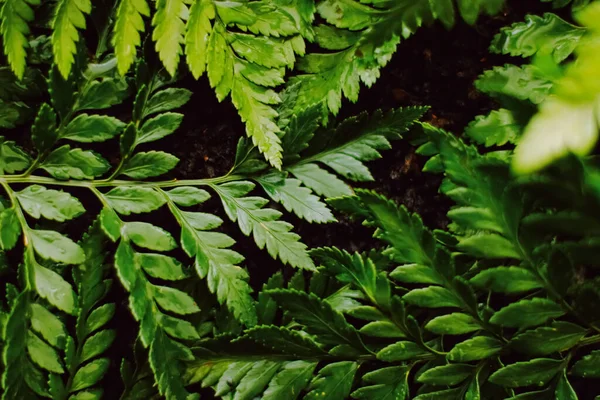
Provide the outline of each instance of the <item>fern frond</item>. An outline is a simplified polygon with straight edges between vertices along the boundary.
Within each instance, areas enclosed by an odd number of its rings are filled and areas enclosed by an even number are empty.
[[[145,0],[121,0],[117,10],[112,40],[112,44],[115,49],[115,54],[117,61],[119,74],[124,75],[129,70],[135,59],[137,47],[141,44],[141,40],[140,35],[145,29],[143,17],[148,17],[150,14],[150,8]]]
[[[54,15],[52,22],[52,43],[54,56],[54,60],[62,76],[67,79],[70,73],[76,51],[76,46],[79,39],[79,34],[78,29],[85,29],[86,25],[85,18],[85,14],[91,14],[92,2],[88,0],[59,0],[56,5]]]
[[[4,53],[7,57],[11,69],[18,79],[22,79],[24,75],[26,66],[26,50],[29,45],[26,36],[30,31],[28,23],[34,20],[34,10],[30,7],[40,5],[40,0],[8,0],[3,2],[0,17],[1,22],[0,29],[3,41]]]
[[[158,0],[156,7],[157,9],[152,21],[154,28],[152,38],[156,44],[156,50],[164,66],[171,76],[174,76],[178,66],[184,40],[186,25],[189,13],[188,7],[183,0]]]

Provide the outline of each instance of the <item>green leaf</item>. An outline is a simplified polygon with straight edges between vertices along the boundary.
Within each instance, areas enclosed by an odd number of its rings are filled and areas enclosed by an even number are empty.
[[[322,343],[338,344],[343,343],[347,344],[357,349],[362,349],[364,346],[358,333],[354,327],[347,322],[342,314],[334,310],[331,305],[314,294],[310,294],[292,289],[275,289],[264,292],[269,295],[281,306],[285,308],[292,317],[300,323],[306,326],[306,330],[310,333],[316,335]]]
[[[177,246],[175,240],[169,232],[161,228],[145,222],[127,222],[123,224],[121,231],[121,235],[129,239],[138,246],[152,250],[159,251],[167,251],[175,249]]]
[[[489,379],[491,383],[512,388],[516,387],[531,386],[535,385],[542,386],[546,385],[553,377],[563,369],[565,365],[563,360],[547,359],[540,358],[525,362],[519,362],[503,367],[492,374]]]
[[[474,373],[475,367],[467,364],[448,364],[428,369],[417,377],[417,381],[424,384],[441,385],[445,385],[452,386],[461,383]]]
[[[396,338],[400,338],[405,337],[404,332],[393,323],[389,321],[372,321],[362,327],[359,331],[361,334],[374,337]]]
[[[480,91],[494,97],[500,97],[506,96],[524,101],[529,101],[535,104],[539,104],[543,102],[549,94],[553,84],[549,80],[538,76],[539,74],[533,66],[527,65],[520,67],[508,64],[502,67],[495,67],[491,70],[485,71],[478,79],[475,83],[476,88]]]
[[[86,329],[88,333],[92,333],[103,326],[109,321],[111,320],[115,313],[115,303],[108,303],[96,308],[91,312],[87,318],[86,323]]]
[[[555,395],[557,399],[572,400],[578,400],[578,396],[571,385],[566,376],[566,370],[560,377],[557,383],[556,388]]]
[[[106,235],[114,242],[118,240],[121,236],[121,232],[122,222],[114,211],[111,208],[105,207],[101,210],[99,219],[101,228]]]
[[[192,94],[189,90],[181,88],[170,88],[155,92],[145,105],[144,109],[143,118],[152,114],[168,111],[181,107],[188,102]]]
[[[498,146],[502,146],[508,143],[516,143],[519,138],[524,127],[516,118],[514,114],[510,110],[504,109],[494,110],[489,114],[485,116],[480,115],[472,122],[468,126],[465,131],[466,135],[474,141],[487,147]]]
[[[129,95],[129,87],[126,81],[122,78],[105,78],[100,81],[96,80],[87,85],[76,105],[78,111],[93,109],[105,109],[122,102]]]
[[[540,279],[527,269],[518,267],[497,267],[482,271],[474,277],[470,279],[470,282],[479,288],[493,290],[491,291],[511,294],[522,293],[544,287]]]
[[[86,179],[90,180],[104,174],[110,169],[110,165],[104,158],[92,151],[77,148],[71,149],[69,145],[64,145],[52,151],[39,167],[45,170],[56,179],[61,180],[75,179],[80,180]]]
[[[252,290],[248,283],[248,273],[236,265],[242,262],[244,258],[236,252],[227,248],[234,244],[234,240],[228,236],[219,232],[206,232],[206,230],[217,228],[223,221],[211,214],[183,212],[176,208],[173,204],[169,204],[170,210],[176,217],[182,228],[181,233],[181,244],[184,251],[191,257],[195,257],[195,268],[201,279],[207,277],[209,290],[217,295],[217,299],[221,304],[226,303],[236,318],[249,326],[255,325],[257,320],[254,301],[250,295]]]
[[[121,75],[125,75],[136,58],[136,49],[141,43],[140,33],[144,32],[145,26],[142,16],[150,16],[150,9],[147,4],[146,0],[121,0],[116,13],[116,18],[113,30],[112,41],[112,45],[114,46],[118,69]]]
[[[173,133],[180,125],[183,119],[183,115],[178,113],[168,112],[157,115],[159,116],[148,119],[144,122],[137,135],[137,138],[135,144],[137,145],[158,140]]]
[[[284,327],[270,326],[263,325],[253,327],[244,331],[244,336],[235,340],[244,343],[248,339],[277,353],[288,355],[312,357],[327,354],[313,339],[298,332]]]
[[[113,330],[103,330],[88,338],[83,345],[82,350],[80,361],[82,363],[91,359],[105,352],[109,348],[116,337],[116,332]]]
[[[70,239],[54,231],[46,230],[39,230],[29,229],[28,235],[35,250],[42,258],[67,264],[79,264],[85,261],[85,257],[83,250],[74,242]]]
[[[365,384],[371,384],[368,386],[364,386],[352,392],[351,397],[357,399],[403,400],[409,396],[408,377],[411,368],[404,366],[394,366],[379,369],[363,375],[362,379]]]
[[[122,186],[120,187],[116,187],[104,195],[110,206],[120,214],[125,215],[144,213],[156,210],[164,204],[166,200],[153,189],[150,188],[130,186]]]
[[[188,20],[187,29],[185,40],[185,50],[187,63],[195,79],[199,79],[203,74],[206,68],[207,53],[208,41],[212,27],[210,21],[215,18],[215,12],[213,3],[209,0],[198,0],[193,3],[190,9],[190,16]]]
[[[206,201],[210,198],[210,194],[204,190],[193,187],[185,186],[181,186],[166,192],[169,198],[175,203],[180,206],[191,206],[195,205],[200,204]]]
[[[1,25],[0,30],[3,39],[4,53],[7,57],[9,63],[12,70],[18,79],[22,79],[24,75],[26,66],[26,50],[29,46],[27,36],[30,32],[28,22],[34,21],[34,12],[31,7],[39,5],[41,1],[37,0],[24,1],[22,0],[9,0],[4,2],[0,14]]]
[[[112,138],[121,132],[125,126],[123,122],[116,118],[107,116],[96,115],[80,114],[69,123],[61,133],[61,138],[85,143],[96,142],[102,142]]]
[[[291,173],[305,185],[316,193],[325,197],[329,198],[352,195],[352,189],[348,185],[333,174],[313,163],[307,163],[305,164],[294,165],[286,169]]]
[[[10,174],[24,170],[30,165],[31,159],[27,153],[25,152],[12,141],[5,141],[4,137],[0,136],[0,174],[8,173]]]
[[[577,344],[586,334],[586,330],[579,326],[571,323],[559,321],[554,321],[550,327],[541,327],[521,333],[513,337],[508,345],[522,353],[533,355],[548,355],[555,352],[561,352],[569,349]]]
[[[542,16],[530,15],[525,16],[525,22],[518,22],[508,27],[504,27],[494,38],[489,50],[494,53],[509,54],[513,56],[530,57],[542,51],[551,51],[554,61],[559,63],[566,59],[575,49],[586,30],[566,22],[555,14],[546,13]]]
[[[533,298],[519,301],[508,305],[497,312],[491,317],[490,322],[497,325],[508,327],[521,328],[521,329],[542,324],[549,319],[559,317],[565,314],[562,308],[556,303],[551,300],[542,298]]]
[[[40,108],[37,114],[31,129],[31,138],[38,151],[43,152],[49,149],[53,146],[57,139],[56,119],[57,117],[55,112],[47,103],[43,103]]]
[[[266,246],[267,250],[272,257],[279,257],[283,262],[299,268],[313,270],[315,266],[306,251],[306,246],[300,241],[300,237],[291,231],[292,225],[279,219],[282,214],[274,209],[264,208],[268,200],[258,197],[243,197],[255,187],[252,183],[242,181],[210,186],[220,195],[225,210],[230,219],[238,224],[242,232],[247,236],[252,235],[258,247],[262,249]]]
[[[52,305],[69,314],[75,315],[77,297],[70,284],[55,272],[38,264],[31,256],[26,256],[26,263],[32,267],[35,283],[35,287],[38,294]]]
[[[64,325],[61,320],[41,305],[35,303],[31,305],[31,328],[40,334],[43,339],[53,346],[61,349],[64,348],[68,334]]]
[[[109,360],[106,358],[100,358],[89,363],[78,369],[73,379],[71,386],[71,391],[73,392],[93,386],[103,378],[107,371],[110,364]]]
[[[21,226],[18,220],[17,215],[14,208],[8,208],[0,211],[0,247],[4,250],[9,250],[13,248],[16,244],[21,234]]]
[[[321,368],[318,375],[312,380],[307,393],[304,397],[305,400],[331,400],[347,398],[350,393],[354,376],[359,365],[355,362],[343,361],[341,362],[332,363]]]
[[[262,399],[267,400],[271,400],[288,399],[293,400],[297,399],[301,392],[308,384],[313,375],[313,372],[318,363],[299,360],[285,363],[276,375],[271,379],[267,388],[262,395]]]
[[[84,213],[85,209],[79,200],[68,193],[45,188],[45,187],[37,185],[31,185],[16,194],[22,209],[34,218],[38,219],[42,216],[47,219],[63,222],[74,218]]]
[[[447,356],[448,360],[456,362],[466,362],[486,359],[498,353],[502,350],[503,346],[502,342],[494,338],[486,336],[477,336],[463,342],[456,344],[448,354]]]
[[[79,40],[79,34],[77,29],[86,29],[85,14],[90,14],[92,7],[91,1],[87,0],[59,0],[55,8],[54,17],[51,23],[53,32],[51,39],[53,48],[54,60],[62,76],[67,79],[70,73],[76,51],[76,44]]]
[[[411,283],[432,284],[443,284],[443,278],[434,269],[424,265],[416,264],[406,264],[396,268],[390,273],[390,277],[401,282]]]
[[[183,315],[199,312],[200,310],[195,302],[189,295],[182,291],[165,286],[153,286],[154,299],[164,310]]]
[[[406,361],[429,354],[427,350],[424,349],[420,346],[413,342],[407,341],[400,341],[385,347],[377,353],[377,359],[388,362]]]
[[[28,332],[27,339],[27,351],[33,362],[43,368],[51,372],[62,374],[64,371],[63,367],[60,362],[60,358],[55,350],[31,332]]]
[[[582,358],[573,365],[571,372],[574,376],[589,378],[596,378],[600,377],[600,350],[595,350],[590,353]]]
[[[174,258],[160,254],[137,253],[136,256],[138,258],[138,262],[147,274],[154,278],[172,281],[182,280],[188,277],[189,275],[183,267],[181,263]]]
[[[171,154],[160,151],[151,151],[149,152],[142,152],[135,154],[132,158],[127,161],[122,173],[123,174],[135,179],[145,179],[145,178],[158,176],[168,172],[176,166],[179,161],[179,159]]]
[[[181,46],[184,42],[184,38],[186,26],[186,21],[188,17],[189,11],[187,6],[183,0],[158,0],[156,4],[156,11],[152,21],[154,27],[152,38],[155,43],[155,48],[166,70],[171,76],[175,76],[179,61],[182,51]]]
[[[414,289],[402,297],[406,302],[423,307],[431,308],[452,307],[461,307],[461,304],[454,294],[447,289],[436,286],[432,286],[420,289]]]
[[[280,203],[290,212],[294,212],[297,216],[310,222],[323,223],[335,221],[335,219],[330,211],[325,204],[321,202],[319,198],[311,193],[310,189],[301,186],[301,180],[285,178],[278,174],[270,174],[257,178],[257,182],[261,185],[267,194],[275,201]]]

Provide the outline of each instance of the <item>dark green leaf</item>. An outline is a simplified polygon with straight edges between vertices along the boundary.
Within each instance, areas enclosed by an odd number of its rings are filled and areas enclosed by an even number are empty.
[[[383,361],[389,362],[406,361],[421,357],[430,353],[415,343],[408,341],[399,341],[384,348],[377,353],[377,358]]]
[[[123,215],[127,215],[148,212],[156,210],[164,204],[166,200],[154,190],[150,188],[130,186],[122,187],[116,187],[104,195],[105,197],[112,208],[119,213]]]
[[[19,222],[14,208],[8,208],[0,211],[0,247],[4,250],[9,250],[13,248],[16,244],[21,234],[21,226]]]
[[[525,292],[543,287],[542,283],[538,277],[527,269],[518,267],[497,267],[482,271],[470,280],[471,283],[480,288],[489,289],[495,292],[500,292],[510,294]]]
[[[590,353],[582,358],[574,364],[571,370],[571,373],[576,376],[588,378],[600,378],[600,350],[595,350]]]
[[[128,96],[128,86],[125,80],[121,78],[106,78],[101,81],[96,80],[87,85],[79,100],[76,105],[78,110],[95,109],[104,109],[120,103]]]
[[[564,310],[556,303],[551,300],[542,298],[533,298],[519,301],[508,305],[497,312],[491,317],[490,322],[494,324],[508,327],[525,328],[542,324],[551,318],[556,318],[565,314]]]
[[[104,158],[92,151],[79,149],[80,148],[71,149],[69,145],[63,145],[52,152],[43,162],[40,167],[46,171],[55,178],[60,180],[77,179],[92,179],[102,175],[110,169],[110,165]]]
[[[107,371],[110,364],[109,360],[105,358],[101,358],[91,362],[78,369],[73,379],[71,386],[71,391],[74,392],[94,385],[101,380]]]
[[[169,111],[173,109],[178,108],[188,102],[192,94],[189,90],[178,88],[169,88],[155,93],[146,104],[142,118],[146,116],[160,112]]]
[[[457,344],[456,344],[448,354],[447,356],[448,360],[459,362],[466,362],[480,360],[488,358],[500,352],[503,347],[503,343],[497,339],[485,336],[478,336]]]
[[[31,138],[37,150],[43,152],[49,149],[53,146],[57,139],[56,120],[57,116],[53,109],[48,104],[43,103],[39,110],[31,129]]]
[[[520,362],[503,367],[492,374],[489,379],[492,383],[508,387],[517,387],[538,385],[543,386],[549,382],[557,373],[563,369],[565,365],[563,360],[545,359],[540,358],[525,362]]]
[[[433,308],[450,307],[459,307],[462,305],[453,293],[446,289],[438,286],[430,286],[430,287],[419,289],[415,289],[403,296],[403,300],[411,304],[417,305],[421,307]]]
[[[179,161],[179,159],[171,154],[160,151],[151,151],[149,152],[143,152],[135,154],[132,158],[127,161],[122,173],[123,174],[135,179],[145,179],[145,178],[158,176],[168,172],[176,166]]]
[[[180,126],[183,118],[183,114],[168,112],[146,120],[140,129],[138,133],[136,144],[140,144],[155,141],[171,134]]]
[[[347,398],[350,393],[354,376],[358,367],[357,363],[346,361],[328,364],[320,370],[318,375],[312,380],[304,400],[334,400]]]
[[[417,381],[421,383],[437,385],[447,385],[452,386],[461,383],[474,373],[476,367],[466,364],[448,364],[441,366],[435,367],[427,370],[418,377]]]
[[[541,327],[521,333],[512,338],[509,345],[522,353],[534,355],[545,355],[566,350],[576,345],[586,334],[586,330],[579,326],[571,323],[559,321],[554,321],[550,327]]]
[[[428,322],[425,328],[435,333],[440,334],[461,335],[482,329],[477,320],[467,314],[459,313],[454,313],[437,317]]]
[[[61,133],[59,137],[79,142],[102,142],[114,137],[122,131],[126,124],[115,118],[107,116],[82,114],[72,120]]]

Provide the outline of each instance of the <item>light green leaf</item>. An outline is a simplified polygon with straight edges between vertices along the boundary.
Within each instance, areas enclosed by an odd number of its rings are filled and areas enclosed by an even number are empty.
[[[311,189],[316,193],[325,197],[329,198],[345,196],[352,194],[352,189],[348,185],[333,174],[313,163],[295,165],[287,169],[291,173],[305,185]]]
[[[456,344],[448,354],[447,356],[448,360],[456,362],[466,362],[480,360],[488,358],[498,353],[502,350],[503,346],[502,342],[494,338],[486,336],[477,336],[463,342]]]
[[[166,192],[169,198],[178,205],[183,206],[191,206],[196,205],[202,203],[206,201],[210,198],[210,194],[204,190],[193,187],[185,186],[181,186]]]
[[[359,365],[355,362],[343,361],[341,362],[332,363],[321,368],[318,375],[312,380],[307,393],[304,398],[306,400],[334,400],[347,398],[350,393],[354,376]]]
[[[31,328],[42,336],[43,339],[53,346],[61,349],[65,347],[67,336],[67,332],[65,327],[61,320],[41,305],[33,303],[30,308],[31,312]]]
[[[432,284],[443,284],[443,278],[439,275],[435,269],[424,265],[414,264],[407,264],[398,267],[390,273],[390,277],[401,282],[411,283]]]
[[[46,230],[36,230],[30,229],[28,233],[35,251],[43,258],[67,264],[79,264],[85,262],[85,255],[81,247],[70,239],[54,231]]]
[[[362,327],[359,331],[362,334],[369,336],[375,337],[396,338],[400,338],[405,337],[405,333],[393,323],[389,321],[372,321]]]
[[[498,146],[502,146],[508,143],[516,143],[520,137],[523,127],[520,122],[516,120],[515,116],[510,110],[504,109],[494,110],[489,114],[485,116],[480,115],[472,122],[468,126],[465,131],[466,135],[474,141],[487,147]]]
[[[515,151],[515,155],[512,161],[512,170],[519,174],[526,174],[534,172],[569,154],[584,156],[593,150],[598,138],[598,125],[595,114],[596,103],[592,102],[574,103],[558,98],[550,98],[540,106],[540,110],[530,121]]]
[[[152,38],[155,43],[155,48],[166,70],[171,76],[175,76],[179,61],[182,51],[181,47],[184,42],[184,38],[186,26],[186,21],[189,16],[189,11],[187,6],[183,0],[158,0],[156,3],[156,11],[153,18],[152,23],[154,27]]]
[[[155,300],[164,310],[183,315],[195,313],[200,311],[196,303],[189,295],[182,291],[165,286],[153,286],[152,288]]]
[[[261,360],[254,364],[247,374],[242,378],[235,391],[234,400],[252,399],[262,393],[264,389],[280,368],[280,364],[277,362],[265,360]]]
[[[69,123],[61,133],[61,138],[85,143],[105,141],[114,137],[122,131],[125,126],[123,122],[113,117],[97,115],[80,114]]]
[[[542,386],[546,385],[557,373],[563,369],[565,365],[563,360],[547,359],[540,358],[525,362],[519,362],[505,366],[492,374],[489,379],[492,383],[508,387],[516,387],[531,386],[535,385]]]
[[[78,199],[65,192],[50,189],[37,185],[31,185],[16,194],[22,209],[34,218],[38,219],[42,216],[47,219],[63,222],[74,218],[84,213],[85,209]]]
[[[114,316],[115,310],[115,303],[108,303],[96,308],[91,312],[87,318],[86,323],[86,329],[88,333],[92,333],[106,324]]]
[[[116,18],[112,38],[112,43],[115,48],[115,52],[119,73],[124,76],[136,58],[136,51],[141,42],[140,32],[144,32],[145,24],[142,17],[150,15],[150,9],[147,4],[146,0],[121,0],[116,13]]]
[[[489,289],[495,292],[507,293],[509,294],[521,293],[544,287],[539,278],[527,269],[518,267],[497,267],[485,270],[470,279],[470,282],[476,286],[483,289]]]
[[[34,278],[37,293],[43,298],[47,300],[52,305],[69,314],[74,315],[76,310],[77,297],[70,284],[57,273],[40,265],[27,255],[26,262],[33,267]]]
[[[79,33],[76,29],[86,29],[85,14],[90,14],[92,7],[91,1],[87,0],[59,0],[55,7],[54,17],[51,23],[53,32],[51,39],[53,48],[54,60],[62,76],[67,79],[70,73],[76,51],[76,44],[79,40]]]
[[[69,145],[63,145],[52,152],[39,166],[55,178],[61,180],[76,179],[80,180],[87,179],[91,180],[104,174],[110,169],[110,165],[104,158],[92,151],[77,148],[71,149]]]
[[[519,100],[530,101],[535,104],[539,104],[543,102],[549,94],[553,86],[552,82],[544,78],[538,76],[539,74],[533,66],[527,65],[520,67],[509,64],[502,67],[495,67],[491,70],[485,71],[478,79],[475,83],[476,88],[480,91],[494,97],[499,97],[506,96],[515,98]]]
[[[6,55],[12,71],[14,72],[18,79],[22,79],[24,75],[26,66],[26,50],[29,46],[27,38],[30,32],[28,22],[34,21],[34,12],[30,6],[36,6],[40,4],[40,0],[31,0],[27,1],[21,0],[8,0],[3,2],[2,8],[0,14],[1,25],[0,30],[3,39],[4,53]]]
[[[541,327],[521,333],[513,337],[509,344],[513,348],[523,353],[534,355],[547,355],[556,352],[561,352],[575,346],[586,334],[586,330],[579,326],[571,323],[560,321],[554,321],[550,327]]]
[[[204,72],[206,68],[207,53],[208,41],[212,27],[210,22],[215,16],[215,12],[213,2],[209,0],[197,0],[192,5],[190,9],[190,17],[188,21],[185,42],[185,47],[186,59],[194,78],[198,79]]]
[[[508,327],[521,328],[525,328],[542,324],[551,318],[558,318],[566,313],[558,304],[551,300],[542,298],[533,298],[519,301],[508,305],[497,312],[491,317],[490,322],[497,325]]]
[[[127,161],[122,173],[123,174],[135,179],[145,179],[145,178],[158,176],[168,172],[176,166],[179,161],[179,159],[171,154],[160,151],[151,151],[149,152],[142,152],[135,154],[132,158]]]
[[[159,208],[167,201],[154,190],[154,189],[142,187],[128,186],[126,187],[122,186],[120,187],[116,187],[104,195],[106,199],[112,208],[120,214],[125,215],[143,213],[153,211]]]
[[[27,337],[27,351],[33,362],[43,368],[51,372],[62,374],[64,371],[63,367],[60,362],[60,358],[57,352],[50,346],[43,341],[30,331],[29,330]]]
[[[129,239],[138,246],[157,251],[167,251],[172,250],[177,247],[175,240],[169,232],[161,228],[145,222],[127,222],[123,224],[121,231],[121,235]]]
[[[100,211],[100,225],[104,233],[115,243],[121,236],[122,222],[114,211],[111,208],[105,207]]]

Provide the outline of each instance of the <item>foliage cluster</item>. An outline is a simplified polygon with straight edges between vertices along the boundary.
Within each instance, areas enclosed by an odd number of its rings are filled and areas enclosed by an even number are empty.
[[[463,140],[418,120],[427,110],[418,106],[359,116],[335,124],[329,117],[339,111],[343,97],[356,102],[361,84],[372,85],[402,39],[438,19],[450,28],[458,16],[472,24],[481,13],[494,14],[503,9],[503,0],[274,0],[268,1],[158,0],[151,8],[145,0],[123,0],[94,5],[85,0],[3,0],[0,29],[8,65],[0,69],[0,126],[7,131],[0,139],[0,275],[6,282],[0,318],[3,399],[97,399],[103,396],[108,370],[118,368],[123,381],[122,399],[156,398],[193,399],[203,387],[226,399],[494,399],[576,399],[587,378],[600,378],[600,287],[597,256],[600,246],[600,170],[594,158],[586,158],[597,138],[599,2],[553,0],[556,8],[572,4],[579,27],[549,13],[503,29],[492,44],[491,51],[533,58],[531,64],[502,66],[482,74],[476,88],[497,98],[502,108],[472,122]],[[184,116],[178,111],[193,95],[177,81],[187,70],[197,79],[205,73],[219,100],[230,97],[245,124],[249,138],[239,140],[233,169],[222,177],[182,180],[161,177],[176,168],[178,158],[156,148],[179,128]],[[404,135],[428,160],[423,170],[445,176],[440,190],[454,202],[447,231],[430,231],[417,216],[380,195],[350,186],[373,179],[366,164]],[[381,246],[368,252],[352,254],[332,247],[308,250],[274,203],[310,223],[335,222],[333,208],[371,227]],[[226,218],[274,258],[299,270],[290,280],[275,273],[255,297],[234,240],[221,230]],[[119,308],[113,293],[124,289],[130,310],[139,328],[133,356],[111,354],[116,339],[127,336],[114,321]],[[86,212],[94,221],[82,238],[73,237],[73,228]],[[223,219],[204,208],[211,197],[221,202]],[[159,220],[166,215],[177,223],[178,232],[168,232]],[[86,31],[86,15],[98,29],[95,35]]]

